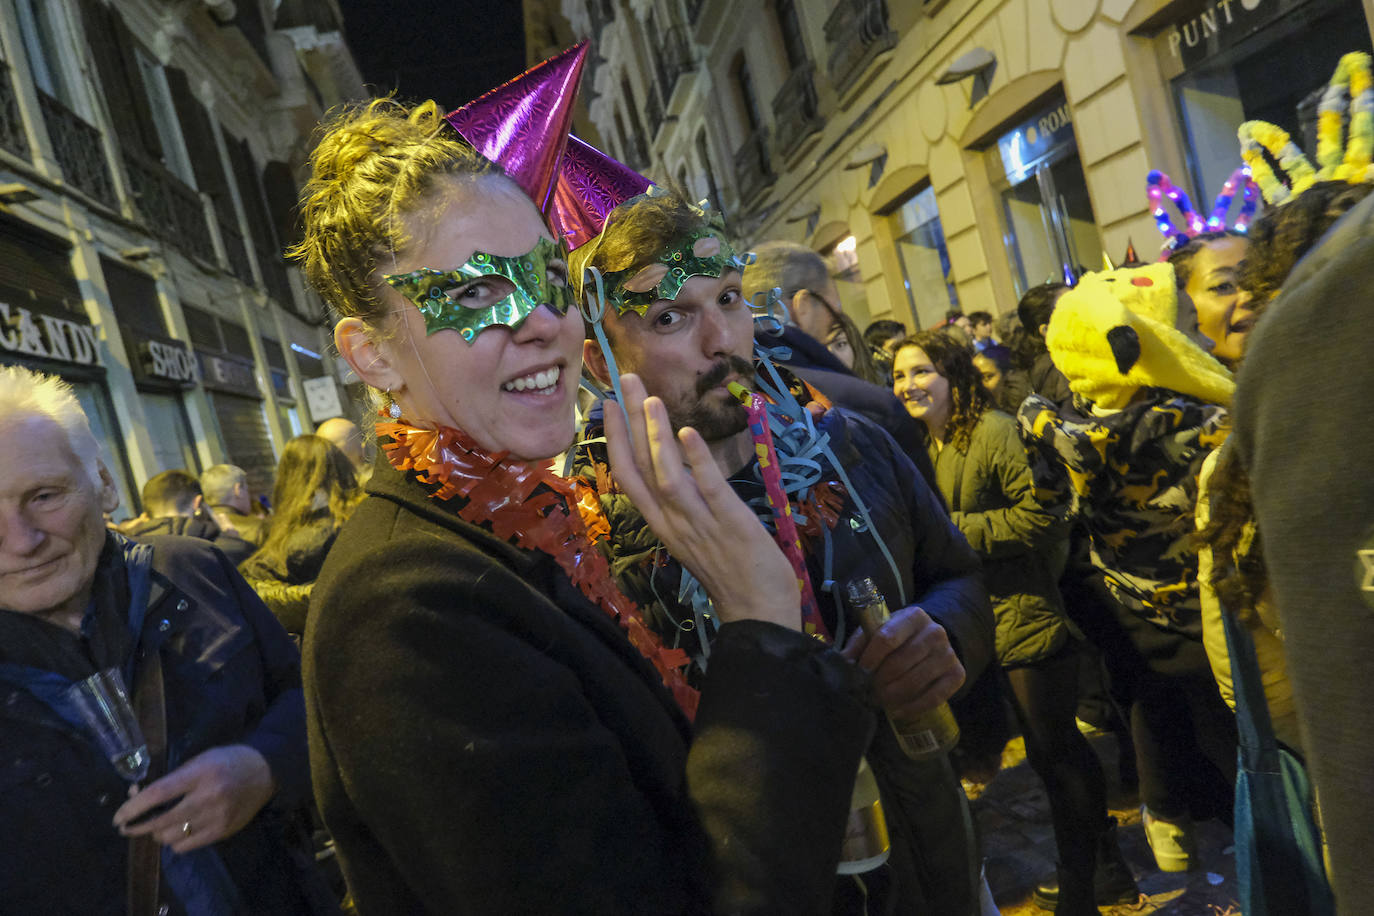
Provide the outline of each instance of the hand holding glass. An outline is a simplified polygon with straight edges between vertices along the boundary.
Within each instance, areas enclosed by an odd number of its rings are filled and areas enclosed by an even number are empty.
[[[77,682],[67,689],[67,697],[78,711],[103,752],[123,779],[137,783],[147,776],[150,760],[147,745],[130,702],[120,671],[116,668],[110,668]]]

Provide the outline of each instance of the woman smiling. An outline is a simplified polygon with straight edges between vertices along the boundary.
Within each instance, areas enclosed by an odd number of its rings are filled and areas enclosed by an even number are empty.
[[[295,253],[339,317],[334,336],[340,352],[382,405],[381,454],[366,497],[339,536],[315,587],[304,647],[314,789],[361,913],[587,913],[815,912],[828,900],[859,755],[872,725],[853,669],[838,654],[801,635],[798,591],[788,562],[719,475],[700,437],[688,429],[675,441],[662,408],[631,375],[624,380],[626,415],[613,411],[607,428],[622,484],[660,536],[707,586],[725,623],[699,696],[678,668],[687,659],[658,642],[614,583],[595,541],[603,525],[592,500],[543,468],[571,443],[584,330],[568,289],[564,255],[525,190],[447,129],[432,101],[411,109],[379,100],[334,119],[312,157],[314,172],[303,207],[305,238]]]

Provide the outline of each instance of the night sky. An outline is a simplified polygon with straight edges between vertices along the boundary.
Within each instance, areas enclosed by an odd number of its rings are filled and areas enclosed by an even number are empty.
[[[445,109],[452,109],[525,70],[523,22],[520,0],[340,0],[347,37],[365,81],[379,95],[396,88],[405,100],[434,99]]]

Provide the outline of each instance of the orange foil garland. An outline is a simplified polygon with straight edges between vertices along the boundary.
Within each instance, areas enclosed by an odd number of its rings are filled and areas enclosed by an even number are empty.
[[[581,482],[564,479],[547,470],[510,458],[508,452],[489,454],[462,431],[447,427],[427,429],[388,419],[376,424],[377,435],[392,440],[383,444],[389,462],[400,471],[415,471],[422,484],[438,487],[430,496],[444,501],[459,497],[465,501],[454,509],[459,517],[521,547],[549,554],[581,592],[618,622],[635,648],[650,662],[689,721],[694,719],[700,693],[687,683],[684,670],[690,659],[684,650],[667,648],[645,623],[641,611],[616,585],[607,560],[595,544],[611,532],[594,490]]]

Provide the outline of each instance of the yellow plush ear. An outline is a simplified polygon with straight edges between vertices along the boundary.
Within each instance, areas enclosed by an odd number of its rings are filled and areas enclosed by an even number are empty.
[[[1174,326],[1178,305],[1173,269],[1166,263],[1087,275],[1057,303],[1045,335],[1054,364],[1065,374],[1073,391],[1107,409],[1124,408],[1141,387],[1162,387],[1211,403],[1228,405],[1234,392],[1234,381],[1228,370]]]

